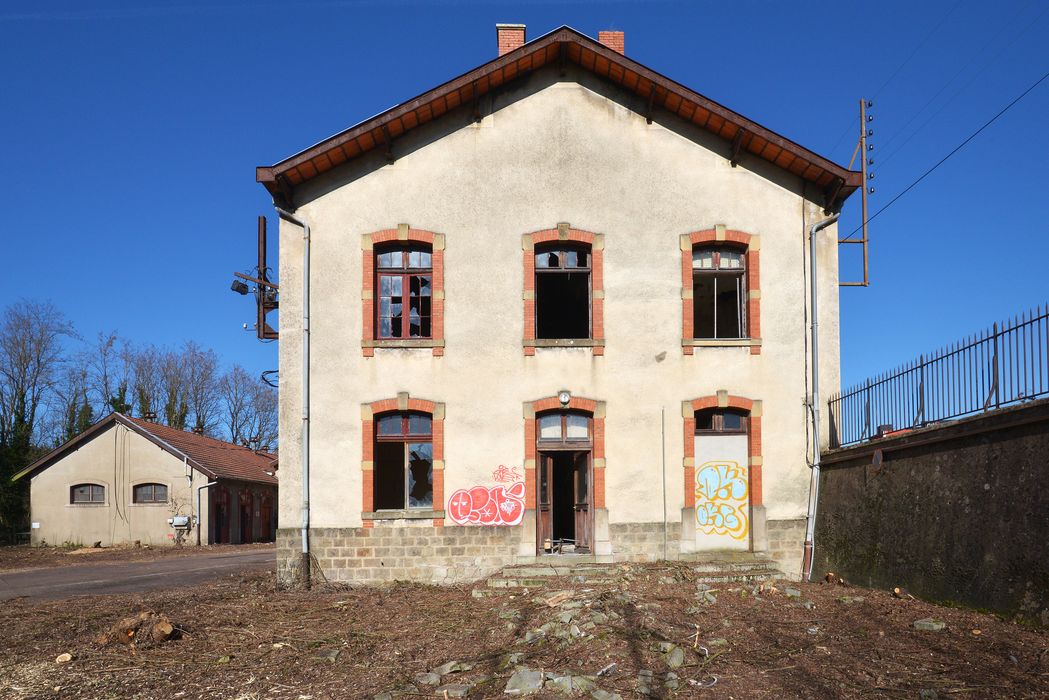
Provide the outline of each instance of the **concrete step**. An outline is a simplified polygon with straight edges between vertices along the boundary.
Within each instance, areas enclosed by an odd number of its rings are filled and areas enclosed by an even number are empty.
[[[784,578],[784,574],[778,570],[742,571],[717,573],[713,572],[697,575],[694,582],[707,584],[713,586],[746,583],[751,584],[771,581]]]
[[[731,572],[757,572],[761,571],[776,572],[778,567],[774,561],[766,560],[756,560],[752,561],[711,561],[694,564],[689,567],[695,572],[703,574],[708,573]]]

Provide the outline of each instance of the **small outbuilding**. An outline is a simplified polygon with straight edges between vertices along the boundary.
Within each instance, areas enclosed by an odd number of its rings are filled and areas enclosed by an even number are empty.
[[[151,545],[172,544],[181,536],[186,543],[197,544],[266,542],[274,540],[277,522],[277,500],[276,455],[114,412],[17,474],[14,479],[31,478],[31,544],[111,545],[138,542]]]

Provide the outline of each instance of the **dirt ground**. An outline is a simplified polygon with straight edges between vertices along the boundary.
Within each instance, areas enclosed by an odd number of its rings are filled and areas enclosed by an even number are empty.
[[[837,585],[776,583],[774,591],[751,586],[706,591],[686,566],[660,565],[618,567],[614,583],[595,586],[552,578],[549,587],[528,592],[489,589],[483,585],[441,588],[407,584],[376,588],[316,588],[311,591],[276,591],[273,573],[239,575],[191,589],[46,602],[15,599],[0,607],[0,698],[211,698],[315,700],[382,697],[503,697],[510,676],[535,671],[543,688],[536,697],[566,697],[554,687],[568,678],[589,697],[806,698],[967,698],[1049,697],[1049,632],[1016,625],[983,613],[943,607],[886,592]],[[142,610],[165,614],[181,632],[180,638],[153,646],[99,646],[94,640],[121,618]],[[942,631],[915,630],[913,623],[928,617],[947,623]],[[437,669],[448,662],[462,662],[461,670]],[[65,664],[55,660],[65,652],[74,658]],[[444,675],[417,675],[436,669]]]
[[[0,571],[8,572],[17,570],[115,562],[150,561],[163,558],[201,554],[239,551],[273,549],[273,542],[247,545],[207,545],[199,547],[189,545],[179,548],[169,545],[150,547],[121,546],[97,548],[89,548],[6,546],[0,547]]]

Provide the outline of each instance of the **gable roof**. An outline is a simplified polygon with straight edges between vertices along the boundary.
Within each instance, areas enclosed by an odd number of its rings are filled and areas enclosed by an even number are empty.
[[[822,191],[824,208],[837,210],[843,201],[862,185],[862,173],[841,166],[817,154],[564,25],[555,30],[446,83],[364,121],[274,165],[257,167],[257,181],[263,184],[278,202],[291,206],[295,187],[375,148],[387,148],[398,137],[464,105],[475,104],[482,95],[544,66],[573,63],[645,99],[651,111],[657,108],[673,114],[729,142],[734,163],[742,153],[751,154],[816,185]]]
[[[106,430],[114,424],[123,425],[179,459],[183,459],[210,479],[225,479],[275,485],[279,483],[274,475],[276,455],[263,452],[256,452],[246,447],[117,413],[112,413],[72,439],[36,461],[12,477],[13,481],[45,469]]]

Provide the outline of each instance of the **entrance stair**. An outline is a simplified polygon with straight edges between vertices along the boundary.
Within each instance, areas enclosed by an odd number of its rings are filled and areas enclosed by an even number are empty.
[[[555,587],[565,584],[613,585],[622,580],[625,575],[646,564],[627,562],[597,562],[593,556],[541,556],[525,563],[509,566],[487,580],[487,586],[494,588],[534,588]],[[747,552],[715,551],[680,555],[673,563],[688,570],[688,581],[713,585],[752,584],[785,578],[775,562],[765,552]]]

